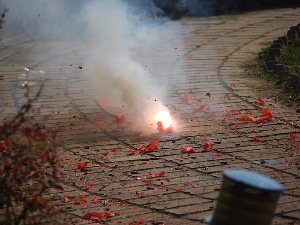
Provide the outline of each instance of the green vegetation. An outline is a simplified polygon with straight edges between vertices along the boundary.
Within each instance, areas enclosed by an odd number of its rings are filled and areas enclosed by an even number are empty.
[[[290,72],[295,74],[300,75],[300,40],[298,39],[299,40],[294,40],[290,41],[288,45],[282,48],[282,54],[280,58],[278,59],[280,63],[284,65],[286,70]]]
[[[283,65],[284,65],[286,71],[296,74],[300,76],[300,41],[299,39],[297,40],[290,40],[288,45],[283,47],[282,50],[282,54],[278,59],[279,63]],[[259,64],[258,73],[257,71],[258,76],[264,77],[273,82],[277,84],[279,84],[279,76],[272,71],[268,69],[266,64],[266,60],[270,53],[270,47],[269,47],[262,49],[263,50],[259,53],[259,57],[260,61]],[[283,94],[289,98],[290,100],[294,100],[298,98],[300,93],[296,93],[292,87],[285,83],[281,84],[281,85],[283,92]]]

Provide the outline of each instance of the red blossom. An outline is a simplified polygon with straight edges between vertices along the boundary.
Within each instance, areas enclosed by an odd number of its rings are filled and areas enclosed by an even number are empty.
[[[193,147],[187,146],[189,147],[183,147],[185,148],[180,151],[183,153],[191,153],[195,152],[195,149]]]

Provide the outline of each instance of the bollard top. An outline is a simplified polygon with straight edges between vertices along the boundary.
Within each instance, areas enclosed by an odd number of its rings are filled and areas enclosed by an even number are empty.
[[[226,178],[234,182],[245,185],[246,186],[266,191],[273,192],[282,192],[282,186],[277,182],[270,178],[260,174],[254,172],[243,170],[225,170],[223,173],[224,178]]]

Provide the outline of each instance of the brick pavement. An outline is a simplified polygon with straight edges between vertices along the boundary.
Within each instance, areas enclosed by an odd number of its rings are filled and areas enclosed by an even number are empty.
[[[79,56],[90,48],[79,42],[36,42],[33,37],[16,36],[4,39],[0,44],[0,65],[3,78],[0,83],[1,121],[9,119],[24,101],[21,75],[21,71],[25,66],[35,70],[43,70],[46,74],[36,74],[32,90],[34,91],[45,77],[49,78],[39,101],[35,106],[41,108],[35,119],[46,126],[58,129],[60,142],[59,153],[63,160],[63,169],[66,175],[63,181],[64,190],[59,192],[59,208],[65,210],[64,223],[85,224],[90,222],[82,218],[83,212],[98,212],[111,211],[118,214],[106,220],[106,224],[128,224],[141,217],[143,224],[202,224],[205,217],[213,213],[222,180],[222,172],[226,169],[246,169],[264,174],[280,182],[284,188],[277,207],[273,224],[300,224],[300,195],[299,150],[295,150],[299,145],[299,120],[296,107],[287,102],[276,100],[275,96],[280,90],[266,81],[255,76],[255,71],[249,66],[258,52],[280,36],[284,36],[288,28],[300,22],[300,8],[259,11],[241,14],[202,18],[191,18],[167,22],[155,28],[162,33],[172,30],[175,35],[166,37],[151,55],[141,51],[139,56],[146,61],[155,59],[149,69],[154,74],[165,73],[170,86],[165,104],[176,106],[175,117],[181,128],[172,134],[154,134],[149,137],[139,136],[125,130],[112,121],[109,116],[100,121],[96,127],[94,118],[103,112],[95,100],[96,89],[90,76],[91,71],[77,69],[85,59]],[[275,121],[262,124],[246,123],[237,120],[242,115],[260,116],[264,107],[269,108],[275,117]],[[159,150],[145,155],[129,155],[128,145],[136,148],[144,144],[148,145],[152,139],[156,139]],[[181,98],[185,93],[206,108],[203,112],[193,112],[193,105],[184,103]],[[223,156],[216,155],[211,151],[203,151],[203,140],[214,145],[215,152]],[[156,178],[139,180],[135,177],[141,177],[166,171],[165,176]],[[168,43],[177,48],[173,55],[167,57],[164,42]],[[190,154],[182,154],[180,150],[187,146],[193,146],[197,152]],[[74,205],[74,201],[84,195],[89,202],[84,205]],[[87,162],[87,171],[76,170],[73,164]],[[265,106],[254,104],[259,95],[266,101]],[[230,110],[241,110],[242,114],[224,115]],[[83,190],[88,182],[94,184],[90,190]],[[68,196],[71,202],[63,203],[63,195]],[[297,139],[289,140],[290,133],[296,135]],[[260,142],[249,141],[254,137],[260,138]],[[100,126],[105,124],[105,133]],[[90,202],[96,196],[97,202]],[[111,152],[114,147],[117,151]]]

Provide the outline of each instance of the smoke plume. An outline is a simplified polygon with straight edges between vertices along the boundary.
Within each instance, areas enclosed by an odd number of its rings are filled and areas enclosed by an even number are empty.
[[[12,34],[20,33],[35,36],[39,36],[41,40],[69,41],[78,40],[83,42],[87,45],[93,46],[84,57],[84,66],[93,69],[93,76],[98,90],[95,97],[109,97],[120,107],[124,108],[134,120],[134,131],[149,134],[156,131],[155,113],[161,110],[167,110],[163,103],[165,99],[167,89],[164,74],[152,74],[150,69],[151,61],[143,62],[143,56],[144,52],[156,48],[164,38],[156,29],[167,19],[158,19],[159,15],[163,15],[163,11],[150,0],[133,1],[111,0],[88,1],[70,0],[53,0],[49,1],[27,0],[2,0],[0,8],[10,8],[9,16],[6,17],[5,32]],[[174,52],[174,47],[169,47],[164,48]],[[169,52],[165,52],[166,57]]]

